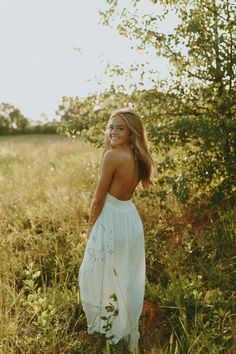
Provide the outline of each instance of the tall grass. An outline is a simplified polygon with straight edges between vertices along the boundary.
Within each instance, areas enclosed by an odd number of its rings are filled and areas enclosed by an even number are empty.
[[[0,230],[1,234],[0,248],[1,266],[1,303],[0,334],[1,352],[6,353],[16,352],[25,353],[54,353],[62,352],[69,353],[80,349],[81,345],[78,335],[77,328],[84,328],[84,320],[77,299],[77,274],[84,248],[83,236],[93,184],[95,180],[100,154],[81,142],[52,137],[47,139],[39,137],[32,138],[16,137],[0,141],[0,149],[1,182],[0,186],[1,204],[0,214],[1,218]]]
[[[127,353],[127,349],[123,341],[115,346],[109,346],[102,335],[86,336],[86,321],[79,300],[77,275],[84,251],[89,206],[96,182],[101,152],[80,141],[70,140],[55,136],[20,136],[0,138],[0,265],[0,353],[6,354],[13,353],[89,353]],[[150,354],[197,353],[233,353],[235,336],[234,298],[235,280],[234,274],[235,258],[235,236],[236,214],[234,209],[220,213],[214,218],[202,218],[183,208],[175,201],[163,212],[158,206],[158,200],[154,190],[145,196],[140,190],[136,194],[136,202],[144,222],[146,238],[147,277],[146,298],[152,305],[151,310],[144,311],[141,321],[141,352]]]

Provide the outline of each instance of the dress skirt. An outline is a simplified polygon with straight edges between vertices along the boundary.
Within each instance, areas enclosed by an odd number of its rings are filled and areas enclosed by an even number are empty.
[[[122,201],[107,193],[107,195],[104,206],[92,229],[89,239],[87,243],[83,260],[79,272],[79,277],[80,297],[87,320],[88,330],[89,334],[97,332],[105,334],[110,343],[116,344],[122,337],[128,342],[131,349],[137,346],[139,336],[138,325],[143,305],[145,284],[145,266],[144,235],[142,222],[135,206],[131,200],[126,201]]]

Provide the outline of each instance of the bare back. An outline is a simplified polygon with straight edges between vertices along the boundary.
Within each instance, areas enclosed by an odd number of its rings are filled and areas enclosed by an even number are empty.
[[[114,173],[109,189],[109,193],[118,199],[123,200],[130,200],[136,188],[139,183],[139,176],[138,165],[134,158],[132,151],[128,150],[117,149],[116,153],[119,160],[119,163],[117,169]]]

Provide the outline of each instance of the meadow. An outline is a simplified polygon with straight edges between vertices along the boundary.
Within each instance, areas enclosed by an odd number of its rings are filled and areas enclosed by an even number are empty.
[[[77,277],[86,242],[85,238],[90,204],[96,183],[101,155],[101,150],[77,139],[68,139],[55,135],[0,137],[0,267],[0,354],[46,354],[74,354],[127,353],[127,349],[122,342],[115,346],[109,346],[101,335],[87,336],[85,317],[80,303]],[[223,208],[199,211],[185,207],[170,196],[166,208],[161,208],[154,188],[147,193],[139,189],[133,197],[145,226],[145,238],[147,273],[144,310],[140,322],[140,349],[142,354],[183,354],[187,353],[200,354],[234,353],[236,346],[235,287],[236,211],[234,206],[225,204]]]

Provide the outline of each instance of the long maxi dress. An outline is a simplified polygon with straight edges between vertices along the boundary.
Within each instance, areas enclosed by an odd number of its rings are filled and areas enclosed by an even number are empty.
[[[138,324],[143,305],[145,284],[145,259],[143,226],[139,215],[135,206],[131,200],[125,201],[121,201],[108,193],[103,208],[92,229],[89,239],[87,243],[83,260],[79,272],[79,278],[80,296],[87,321],[88,333],[93,333],[97,332],[105,334],[110,343],[116,344],[122,337],[128,342],[130,350],[137,347],[139,337]]]

